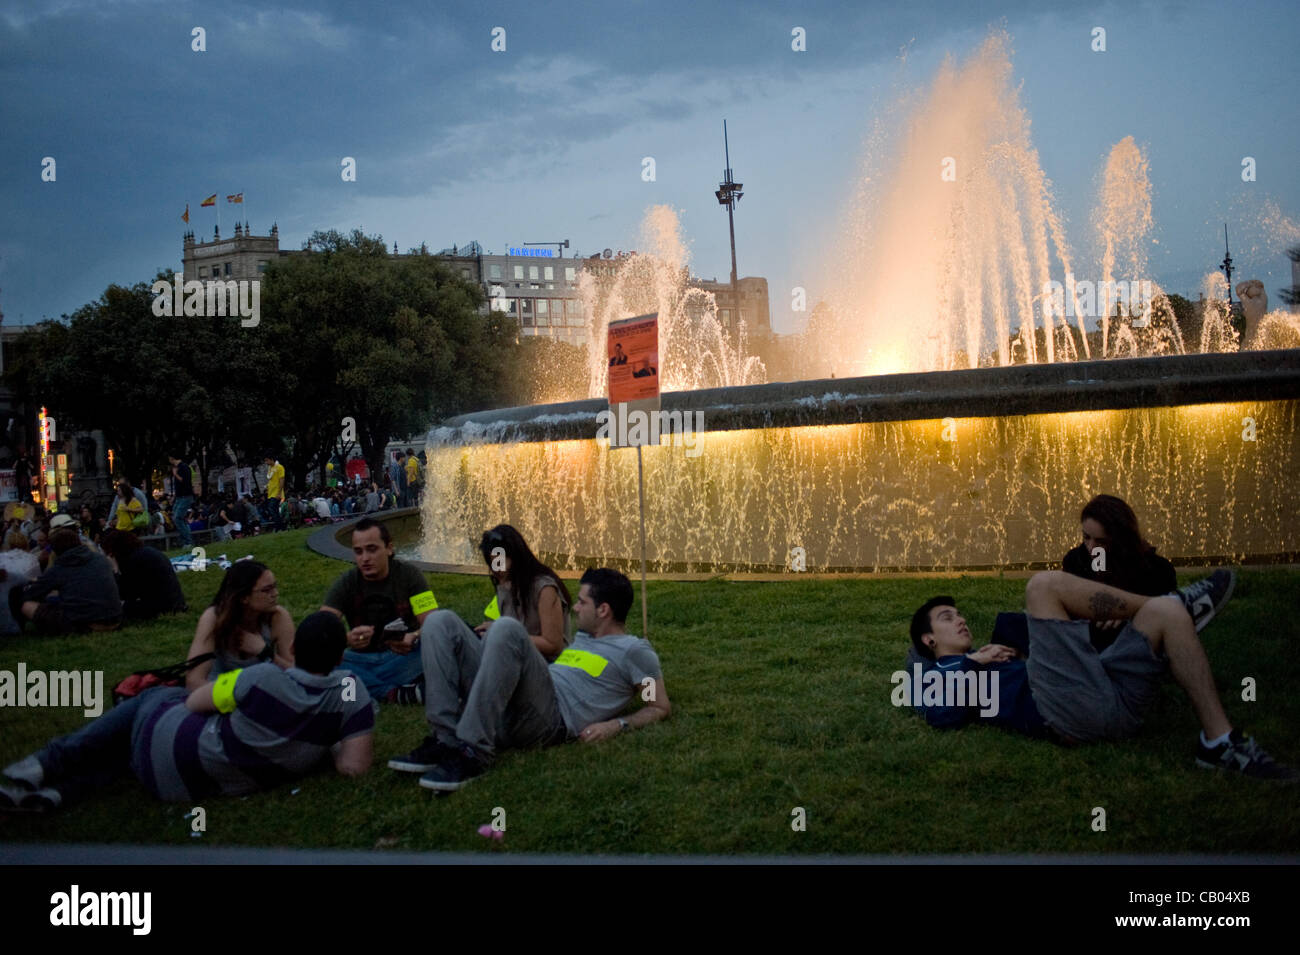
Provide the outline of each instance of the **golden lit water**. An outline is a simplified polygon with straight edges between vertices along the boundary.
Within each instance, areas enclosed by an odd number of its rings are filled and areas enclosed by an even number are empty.
[[[1279,400],[993,417],[895,421],[706,432],[698,435],[694,458],[681,445],[644,448],[648,557],[658,569],[688,572],[789,567],[794,548],[803,548],[807,571],[1006,568],[1053,564],[1079,540],[1078,511],[1096,493],[1117,494],[1133,504],[1148,538],[1174,561],[1265,560],[1300,552],[1296,481],[1300,471],[1300,431],[1295,400]],[[478,563],[473,547],[483,530],[499,522],[514,523],[537,550],[564,556],[571,570],[595,561],[631,560],[639,554],[636,452],[589,439],[456,445],[430,448],[424,511],[424,559],[447,563]]]

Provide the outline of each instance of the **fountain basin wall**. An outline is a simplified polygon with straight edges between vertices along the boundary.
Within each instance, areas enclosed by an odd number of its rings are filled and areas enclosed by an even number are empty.
[[[783,570],[802,558],[807,571],[941,571],[1054,566],[1079,540],[1079,508],[1096,493],[1118,494],[1134,506],[1146,536],[1169,558],[1180,563],[1292,561],[1300,550],[1300,350],[1021,366],[768,385],[665,394],[664,411],[702,412],[704,425],[690,449],[678,441],[644,449],[648,557],[652,571],[685,573]],[[639,555],[636,452],[596,439],[603,399],[463,415],[429,432],[423,558],[448,565],[480,563],[474,548],[484,528],[510,522],[559,569],[577,570],[594,563],[631,564]]]

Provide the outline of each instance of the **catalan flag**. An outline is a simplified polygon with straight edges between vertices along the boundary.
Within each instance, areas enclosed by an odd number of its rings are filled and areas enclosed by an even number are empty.
[[[217,198],[217,194],[213,194],[201,202],[201,207],[206,207],[215,206]]]
[[[189,218],[188,203],[187,203],[183,214],[181,218],[185,223],[189,223]]]
[[[233,195],[228,195],[227,198],[228,203],[243,204],[243,192]]]

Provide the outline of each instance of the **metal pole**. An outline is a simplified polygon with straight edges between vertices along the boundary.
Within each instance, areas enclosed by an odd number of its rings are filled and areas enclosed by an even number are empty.
[[[641,637],[648,640],[648,606],[646,596],[646,541],[642,450],[641,445],[637,445],[639,506],[640,514],[641,573],[641,588],[643,623]]]
[[[730,280],[733,305],[737,328],[740,320],[740,305],[737,290],[737,266],[734,231],[734,199],[729,195],[728,207],[731,261],[731,267]],[[733,181],[729,159],[729,144],[726,127],[726,122],[724,119],[724,146],[726,166],[726,179],[729,184]]]

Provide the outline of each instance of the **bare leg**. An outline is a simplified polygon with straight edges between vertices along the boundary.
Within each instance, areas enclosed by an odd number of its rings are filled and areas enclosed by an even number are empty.
[[[1092,620],[1125,619],[1134,617],[1145,604],[1155,598],[1133,594],[1061,571],[1046,571],[1033,575],[1026,587],[1026,610],[1031,616],[1041,619],[1083,619]]]
[[[1218,696],[1208,658],[1198,637],[1191,617],[1179,598],[1140,596],[1059,571],[1037,573],[1026,586],[1026,611],[1038,619],[1111,619],[1132,617],[1133,626],[1146,636],[1154,652],[1164,652],[1169,659],[1171,674],[1188,695],[1207,738],[1214,739],[1232,730]]]
[[[1208,658],[1195,630],[1191,617],[1179,599],[1172,597],[1149,598],[1132,621],[1134,627],[1145,635],[1156,653],[1163,650],[1170,662],[1171,675],[1189,697],[1207,739],[1214,739],[1231,731],[1232,727],[1224,711],[1217,692]]]

